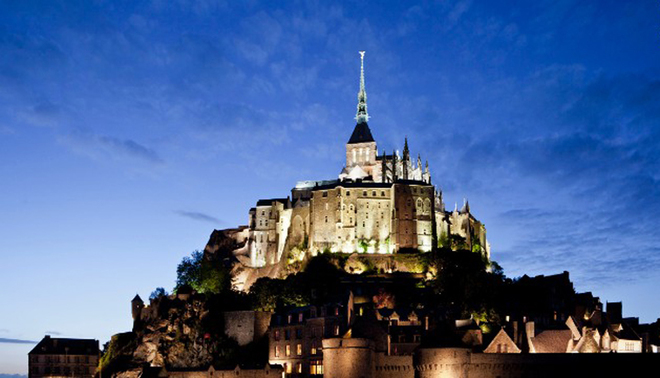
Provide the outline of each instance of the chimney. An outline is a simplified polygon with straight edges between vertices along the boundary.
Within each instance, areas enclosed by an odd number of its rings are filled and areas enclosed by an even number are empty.
[[[535,337],[535,328],[534,321],[527,321],[529,322],[525,323],[525,328],[527,335],[528,338],[532,338]]]

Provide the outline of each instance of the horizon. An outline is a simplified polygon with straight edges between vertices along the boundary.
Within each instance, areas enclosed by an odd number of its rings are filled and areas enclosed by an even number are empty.
[[[0,374],[27,374],[27,353],[44,336],[98,339],[102,346],[113,334],[131,329],[130,301],[137,292],[144,299],[157,287],[174,288],[177,264],[194,250],[203,250],[212,231],[247,224],[248,210],[261,198],[287,197],[297,181],[336,179],[345,159],[344,147],[355,125],[361,50],[365,50],[364,65],[371,131],[380,151],[401,150],[406,136],[412,155],[429,161],[433,184],[442,189],[447,210],[467,199],[475,216],[486,225],[493,258],[509,277],[551,275],[569,271],[577,292],[591,292],[603,302],[623,302],[624,315],[648,323],[660,318],[660,306],[653,294],[660,281],[660,260],[655,215],[660,209],[660,111],[659,7],[651,0],[630,4],[570,0],[529,4],[459,1],[375,6],[363,3],[239,4],[205,1],[184,4],[155,1],[131,2],[21,2],[0,4],[0,173],[3,267],[0,282],[7,289],[5,310],[0,316]]]

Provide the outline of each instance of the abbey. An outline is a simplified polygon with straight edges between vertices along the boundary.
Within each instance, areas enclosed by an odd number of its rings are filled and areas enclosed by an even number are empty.
[[[446,211],[441,192],[433,186],[428,161],[423,166],[421,156],[412,157],[406,137],[401,155],[396,150],[389,154],[384,151],[380,153],[368,123],[367,99],[364,71],[364,50],[362,53],[359,91],[355,126],[346,146],[346,162],[337,179],[318,181],[301,181],[296,184],[289,197],[259,200],[249,212],[249,224],[238,229],[236,236],[244,247],[234,252],[244,265],[255,268],[278,264],[294,249],[314,255],[323,252],[389,254],[405,251],[428,252],[435,246],[472,250],[481,253],[488,258],[490,254],[485,227],[472,214],[467,200],[460,210]]]

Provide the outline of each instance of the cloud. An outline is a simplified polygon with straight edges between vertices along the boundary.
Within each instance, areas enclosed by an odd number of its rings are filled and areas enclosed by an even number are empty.
[[[83,131],[78,131],[60,137],[59,140],[73,151],[87,156],[96,159],[129,160],[138,160],[153,165],[161,165],[166,162],[153,150],[131,139],[123,139],[110,136],[98,135]]]
[[[0,338],[0,343],[19,344],[36,344],[37,342],[35,341],[25,340],[9,338]]]
[[[175,210],[174,213],[187,218],[199,221],[207,222],[221,225],[222,221],[215,217],[199,212],[187,211],[179,210]]]

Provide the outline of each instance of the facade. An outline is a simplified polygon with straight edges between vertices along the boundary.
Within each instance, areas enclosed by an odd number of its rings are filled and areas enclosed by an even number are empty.
[[[329,338],[337,338],[343,336],[349,328],[349,317],[352,312],[351,301],[340,303],[323,306],[310,306],[289,310],[273,316],[269,333],[269,363],[282,366],[285,373],[291,376],[308,376],[323,375],[324,369],[322,340]]]
[[[396,150],[389,154],[384,151],[380,152],[368,124],[367,99],[364,75],[364,52],[361,52],[361,71],[355,127],[346,145],[345,164],[336,179],[298,182],[289,197],[259,200],[254,208],[250,209],[247,231],[247,247],[235,250],[234,254],[246,266],[256,268],[276,265],[280,262],[324,252],[390,254],[405,250],[428,252],[436,246],[476,251],[490,257],[485,227],[471,214],[468,202],[459,210],[445,211],[441,191],[432,185],[428,161],[423,166],[421,156],[413,159],[406,138],[401,155]],[[298,253],[290,254],[295,249]]]
[[[28,366],[29,378],[52,377],[93,377],[99,362],[99,340],[87,339],[52,338],[47,334],[32,350],[28,355]]]

